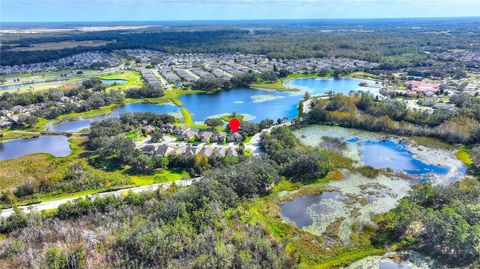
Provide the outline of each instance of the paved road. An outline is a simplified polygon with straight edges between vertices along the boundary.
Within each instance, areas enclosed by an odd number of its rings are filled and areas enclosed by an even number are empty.
[[[118,196],[123,194],[127,192],[135,192],[135,193],[147,191],[154,191],[160,188],[167,189],[173,182],[167,182],[165,183],[161,183],[144,186],[128,188],[120,190],[89,195],[85,196],[88,197],[95,198],[109,196],[109,195]],[[27,212],[47,210],[56,208],[65,203],[76,200],[81,197],[76,197],[74,198],[70,198],[52,201],[27,206],[23,206],[19,207],[24,211]],[[197,177],[199,178],[180,180],[174,182],[178,186],[189,186],[194,182],[199,181],[202,177]],[[14,209],[5,209],[0,211],[0,217],[8,217],[14,213]]]
[[[269,128],[263,130],[259,133],[255,134],[249,142],[245,144],[245,148],[251,151],[253,155],[257,156],[260,155],[261,151],[260,147],[261,135],[265,133],[270,133],[272,129],[277,127],[284,126],[289,126],[293,123],[289,121],[281,124],[275,125]]]

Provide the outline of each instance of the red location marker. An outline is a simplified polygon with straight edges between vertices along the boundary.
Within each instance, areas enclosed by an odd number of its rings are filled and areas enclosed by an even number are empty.
[[[237,132],[240,126],[240,121],[238,119],[234,118],[229,121],[229,126],[232,132]]]

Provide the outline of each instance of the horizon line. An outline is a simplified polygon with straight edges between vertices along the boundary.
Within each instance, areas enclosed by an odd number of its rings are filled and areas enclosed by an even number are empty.
[[[257,19],[202,19],[180,20],[124,20],[126,21],[118,20],[104,20],[70,21],[0,21],[0,28],[2,28],[2,24],[7,23],[5,24],[19,23],[17,24],[28,23],[34,24],[51,23],[130,23],[157,22],[155,23],[166,22],[218,22],[259,21],[320,21],[324,20],[325,21],[334,20],[338,21],[343,20],[387,20],[410,19],[414,20],[417,19],[466,19],[470,18],[473,19],[477,18],[480,19],[480,16],[456,16],[452,17],[444,16],[433,16],[429,17],[357,17],[339,18],[341,17],[333,18],[283,18],[275,19],[271,18]]]

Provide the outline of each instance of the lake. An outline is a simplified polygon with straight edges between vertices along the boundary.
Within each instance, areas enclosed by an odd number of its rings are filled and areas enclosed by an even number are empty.
[[[254,89],[243,87],[239,87],[233,89],[218,91],[214,93],[203,93],[197,94],[183,95],[179,98],[184,107],[188,109],[192,115],[193,121],[203,121],[209,117],[222,114],[235,112],[247,115],[247,119],[257,123],[264,119],[270,118],[274,120],[286,117],[293,120],[297,113],[297,106],[299,101],[303,96],[303,92],[279,92]]]
[[[352,91],[362,91],[368,90],[377,95],[381,84],[374,81],[361,79],[351,78],[299,78],[297,79],[292,79],[287,82],[285,86],[291,88],[297,88],[303,90],[308,90],[313,95],[321,95],[326,93],[330,91],[337,93],[341,93],[347,95]],[[363,82],[367,84],[368,88],[358,85]]]
[[[4,160],[13,159],[27,155],[37,153],[49,153],[57,157],[63,157],[67,156],[71,153],[70,144],[67,137],[63,136],[56,135],[54,136],[41,136],[33,138],[17,139],[13,140],[9,140],[0,144],[0,160]]]
[[[112,113],[96,117],[88,118],[82,118],[63,122],[57,125],[51,125],[49,130],[55,132],[76,132],[89,127],[92,122],[101,120],[109,118],[118,118],[122,113],[133,112],[150,112],[162,114],[165,113],[173,113],[178,112],[180,108],[172,104],[164,104],[142,103],[129,103],[117,109],[115,109]]]
[[[284,92],[270,91],[240,87],[209,93],[191,94],[179,96],[179,98],[185,108],[189,110],[194,121],[203,121],[209,117],[235,112],[246,115],[246,119],[257,123],[264,119],[271,119],[275,120],[281,118],[293,119],[297,114],[297,109],[298,103],[303,97],[305,91],[295,92]],[[94,121],[100,120],[111,117],[118,117],[121,113],[128,112],[146,112],[148,111],[158,113],[178,113],[180,109],[170,104],[135,103],[133,104],[128,104],[116,110],[111,114],[88,119],[80,119],[64,123],[50,128],[51,131],[64,132],[71,132],[80,130],[86,128]],[[288,82],[288,87],[298,87],[300,83],[302,91],[308,88],[312,94],[322,94],[334,89],[347,93],[351,90],[358,90],[360,89],[371,90],[370,88],[364,88],[359,86],[359,82],[366,82],[370,84],[374,84],[374,82],[366,80],[341,78],[342,79],[321,79],[310,78],[306,79],[293,79]]]

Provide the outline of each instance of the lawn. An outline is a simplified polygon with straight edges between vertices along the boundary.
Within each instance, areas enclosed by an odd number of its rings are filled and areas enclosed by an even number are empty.
[[[98,116],[110,113],[116,108],[117,108],[121,105],[118,104],[110,104],[112,105],[105,106],[95,110],[93,110],[82,112],[74,112],[66,114],[60,115],[60,116],[56,118],[56,120],[60,120],[70,118],[80,118],[78,117],[86,118]]]
[[[453,148],[453,146],[447,143],[446,143],[439,139],[428,137],[412,136],[414,137],[411,137],[414,141],[420,145],[426,146],[428,147],[444,149],[448,150],[452,150]]]
[[[189,125],[189,126],[193,125],[193,120],[191,115],[187,108],[181,108],[181,112],[183,116],[183,124],[185,125]]]
[[[104,79],[113,80],[111,79],[127,80],[127,83],[122,84],[114,85],[107,87],[107,91],[114,90],[121,90],[123,91],[130,88],[139,88],[143,86],[144,85],[144,81],[139,72],[135,71],[118,71],[120,72],[115,72],[106,74],[104,75],[98,76],[99,79]]]
[[[0,131],[0,141],[5,140],[15,139],[24,138],[35,137],[40,135],[40,133],[38,132],[34,132],[22,130],[10,130],[6,129]]]
[[[287,77],[287,79],[304,78],[310,78],[323,77],[325,78],[334,76],[332,72],[313,72],[311,73],[303,73],[289,74]]]
[[[136,185],[140,186],[166,182],[171,182],[183,179],[184,178],[190,178],[189,174],[188,173],[184,171],[180,172],[181,171],[168,170],[169,169],[162,171],[162,172],[151,175],[134,175],[130,176],[131,179],[133,184]]]
[[[248,86],[251,88],[263,90],[286,91],[288,91],[295,92],[300,90],[298,89],[285,87],[283,81],[280,79],[279,78],[276,82],[253,83]]]
[[[377,76],[367,72],[353,72],[349,74],[344,77],[355,78],[359,78],[372,79],[376,79],[377,77]]]

